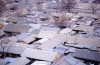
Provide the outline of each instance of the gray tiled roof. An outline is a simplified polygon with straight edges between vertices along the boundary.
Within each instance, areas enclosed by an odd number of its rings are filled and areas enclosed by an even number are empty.
[[[19,24],[9,24],[5,26],[4,26],[3,30],[7,32],[17,32],[18,33],[27,32],[29,28],[29,25]]]

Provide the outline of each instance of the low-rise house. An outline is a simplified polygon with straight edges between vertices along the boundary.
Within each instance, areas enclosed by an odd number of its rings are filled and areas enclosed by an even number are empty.
[[[24,32],[24,33],[19,34],[15,36],[17,39],[19,41],[28,36],[30,34],[28,34]]]
[[[78,26],[76,25],[75,27],[75,25],[71,27],[72,30],[81,31],[93,31],[94,30],[94,26],[84,26],[80,25],[82,26]]]
[[[16,36],[8,37],[4,39],[8,39],[13,42],[17,42],[18,41],[16,37],[14,37]]]
[[[62,41],[61,40],[56,38],[53,38],[51,39],[40,46],[39,47],[40,49],[45,50],[52,49],[58,45],[62,43]]]
[[[6,21],[8,23],[25,23],[26,19],[24,18],[13,17],[9,17]],[[19,13],[19,15],[20,15],[20,14]]]
[[[18,57],[20,58],[15,58],[17,59],[13,62],[8,64],[9,65],[25,65],[29,63],[30,61],[30,60],[24,57]]]
[[[78,50],[80,49],[76,50],[74,54],[73,55],[74,57],[82,59],[91,61],[96,62],[98,62],[99,64],[100,60],[100,53],[98,52],[91,51],[87,50]]]
[[[67,28],[64,29],[59,32],[61,34],[67,34],[73,31],[71,30],[73,29]]]
[[[38,29],[42,26],[39,24],[30,24],[32,23],[29,24],[31,28],[32,27],[34,29]]]
[[[46,31],[47,31],[50,32],[48,31],[58,33],[60,30],[60,28],[51,26],[43,26],[42,25],[41,30]]]
[[[40,33],[35,37],[40,38],[48,38],[48,39],[52,38],[57,34],[55,32],[45,31],[40,31]]]
[[[6,34],[2,31],[4,30],[0,30],[0,38],[4,37],[2,36]]]
[[[99,43],[100,43],[99,39],[100,41],[100,39],[87,38],[75,36],[71,36],[67,35],[66,38],[68,43],[76,43],[88,45],[93,46],[100,47]]]
[[[4,45],[3,48],[0,46],[0,52],[10,53],[8,54],[12,53],[10,54],[16,54],[21,55],[19,54],[23,53],[23,51],[28,47],[26,46],[17,44],[17,43],[12,42],[8,44],[2,44]]]
[[[26,43],[30,43],[29,44],[31,43],[31,45],[34,41],[35,40],[34,36],[35,38],[34,34],[32,35],[32,34],[26,37],[21,40],[22,41]]]
[[[52,61],[51,62],[58,58],[60,58],[56,56],[59,55],[57,52],[52,52],[40,50],[33,49],[27,48],[21,55],[22,57],[26,57],[36,59],[48,61]]]
[[[3,30],[6,32],[16,33],[20,33],[27,32],[29,28],[29,25],[19,24],[9,24],[5,26],[4,26]]]
[[[42,39],[41,39],[35,42],[36,45],[38,43],[42,44],[48,41],[50,39],[44,38]]]

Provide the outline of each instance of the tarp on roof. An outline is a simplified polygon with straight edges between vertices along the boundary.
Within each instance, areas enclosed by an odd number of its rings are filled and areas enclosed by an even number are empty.
[[[58,45],[62,42],[61,40],[56,38],[52,38],[52,39],[46,42],[39,47],[40,48],[43,50],[45,50],[56,47]]]
[[[26,57],[36,59],[49,61],[54,61],[55,57],[56,59],[57,53],[56,52],[52,52],[48,51],[50,52],[47,51],[39,50],[27,48],[21,55],[22,57]]]
[[[17,32],[18,33],[27,32],[29,28],[29,25],[19,24],[9,24],[5,26],[4,26],[3,30],[7,32]]]

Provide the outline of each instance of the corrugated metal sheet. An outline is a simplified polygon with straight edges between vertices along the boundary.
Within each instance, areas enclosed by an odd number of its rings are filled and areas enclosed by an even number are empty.
[[[30,60],[24,57],[19,57],[21,58],[18,58],[13,62],[7,65],[25,65],[30,62]]]
[[[74,26],[76,27],[71,27],[72,30],[76,30],[87,31],[93,31],[94,30],[94,26]]]
[[[46,42],[39,47],[40,48],[44,50],[46,50],[50,48],[53,48],[60,44],[62,41],[61,40],[56,38],[52,38],[52,39]]]
[[[3,30],[7,32],[17,32],[18,33],[27,32],[29,28],[29,25],[17,24],[9,24],[5,26],[4,26]]]
[[[36,37],[41,38],[48,38],[49,39],[54,37],[56,33],[55,32],[45,31],[40,31],[39,35]]]
[[[55,57],[56,59],[57,53],[56,52],[52,52],[48,51],[50,52],[47,51],[39,50],[27,48],[21,55],[23,57],[27,57],[36,59],[49,61],[54,61]]]

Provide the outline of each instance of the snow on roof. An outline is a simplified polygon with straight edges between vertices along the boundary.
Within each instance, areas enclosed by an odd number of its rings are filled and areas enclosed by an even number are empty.
[[[22,40],[24,38],[28,36],[28,34],[26,33],[22,33],[20,34],[16,36],[15,36],[18,40]]]
[[[73,29],[67,28],[66,28],[62,30],[58,33],[65,34],[67,34],[73,31],[71,30]]]
[[[42,44],[49,40],[50,39],[44,38],[34,43],[41,43]]]
[[[29,43],[35,40],[34,35],[31,35],[27,37],[22,39],[22,41],[26,42],[24,43]]]
[[[45,31],[40,31],[40,33],[36,36],[39,38],[48,38],[49,39],[54,37],[56,33],[55,32]]]
[[[47,49],[56,47],[58,45],[62,42],[61,40],[56,38],[52,38],[52,39],[46,42],[40,46],[38,47],[41,48],[43,50],[47,50]]]
[[[24,57],[20,57],[18,58],[13,62],[7,65],[25,65],[30,62],[30,60]]]
[[[23,57],[27,57],[36,59],[49,61],[54,61],[55,57],[56,59],[57,53],[55,52],[51,52],[40,50],[32,49],[28,48],[20,55]]]
[[[42,61],[36,61],[31,64],[32,65],[50,65],[51,63],[52,62]]]

